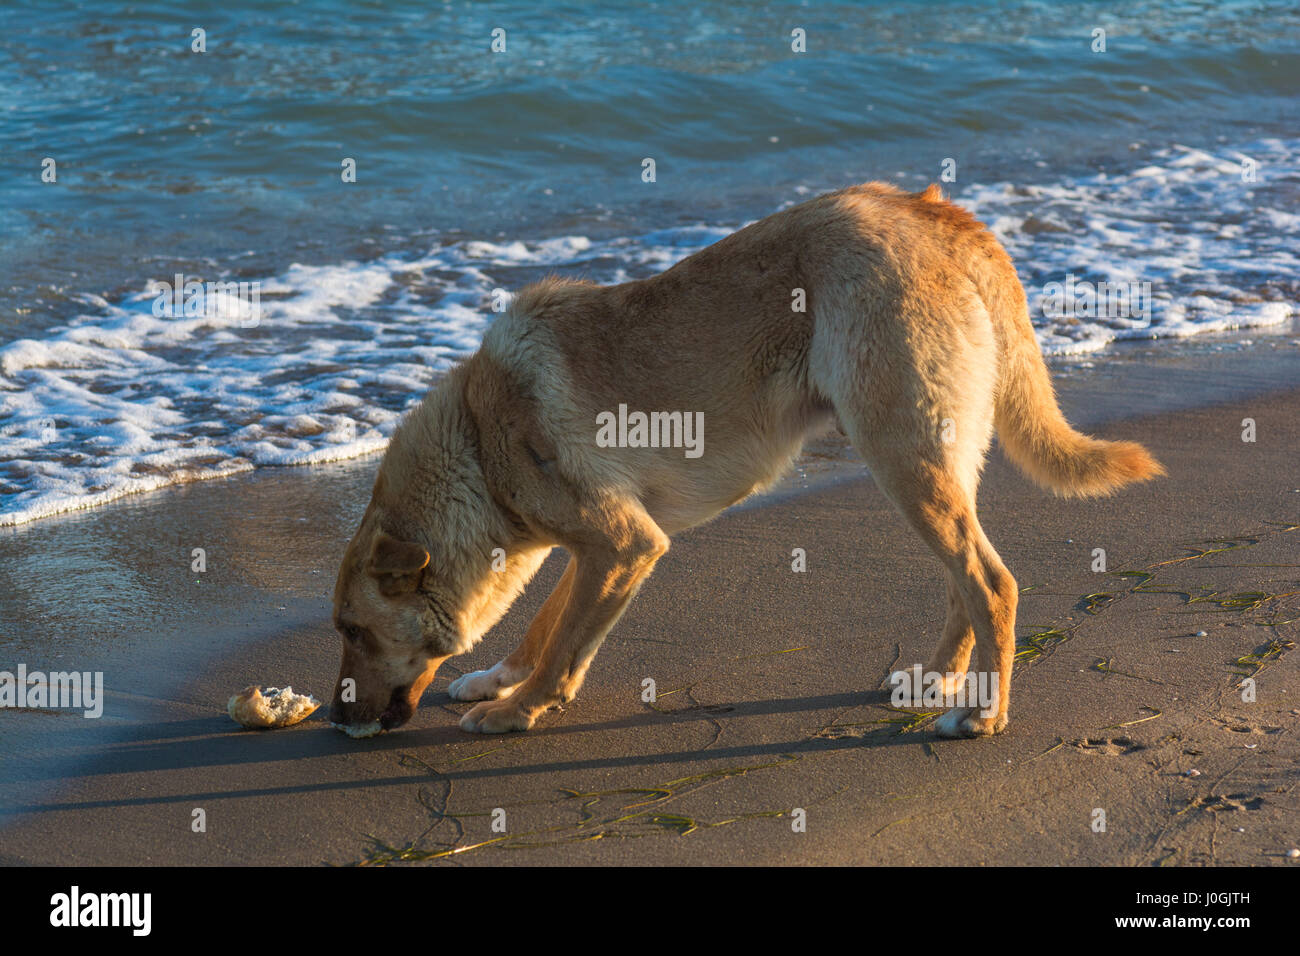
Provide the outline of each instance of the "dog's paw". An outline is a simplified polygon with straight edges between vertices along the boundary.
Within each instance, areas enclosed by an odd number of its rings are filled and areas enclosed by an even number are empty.
[[[992,735],[1003,731],[1008,724],[1008,718],[1005,713],[985,718],[977,708],[953,708],[942,715],[935,723],[935,729],[939,736],[947,738],[967,738]]]
[[[477,701],[494,700],[507,696],[518,682],[510,679],[511,675],[506,672],[503,663],[499,662],[490,669],[467,673],[451,682],[448,691],[452,699],[463,701]]]
[[[525,731],[531,728],[535,718],[521,710],[518,706],[507,699],[503,701],[487,701],[477,704],[460,719],[460,729],[470,732],[490,734]]]

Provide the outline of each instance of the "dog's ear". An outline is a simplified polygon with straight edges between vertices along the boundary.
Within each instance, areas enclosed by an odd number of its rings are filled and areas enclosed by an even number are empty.
[[[374,540],[371,548],[368,572],[379,584],[381,593],[389,596],[414,590],[418,586],[421,573],[430,561],[430,554],[421,546],[413,542],[400,540],[380,530]]]

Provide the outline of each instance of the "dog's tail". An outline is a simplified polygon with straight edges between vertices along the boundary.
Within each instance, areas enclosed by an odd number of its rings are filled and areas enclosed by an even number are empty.
[[[1002,365],[995,406],[995,424],[1005,455],[1036,483],[1062,496],[1091,496],[1111,493],[1124,485],[1166,474],[1164,468],[1142,445],[1129,441],[1104,441],[1076,432],[1066,421],[1056,401],[1055,393],[1029,318],[1024,292],[1009,259],[1000,255],[991,263],[999,274],[990,308],[1002,348]]]

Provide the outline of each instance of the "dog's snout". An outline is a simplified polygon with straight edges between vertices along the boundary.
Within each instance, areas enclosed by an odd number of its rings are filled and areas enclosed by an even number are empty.
[[[409,699],[411,694],[411,686],[394,688],[390,698],[389,705],[379,718],[380,725],[386,730],[402,725],[410,719],[413,713],[413,709]]]

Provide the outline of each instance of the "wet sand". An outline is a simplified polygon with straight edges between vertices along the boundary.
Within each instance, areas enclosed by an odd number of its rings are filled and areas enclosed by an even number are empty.
[[[1292,344],[1269,355],[1223,352],[1176,360],[1130,356],[1058,379],[1068,415],[1103,436],[1147,442],[1171,476],[1104,501],[1061,501],[1035,489],[994,452],[981,490],[980,520],[1022,587],[1017,667],[1008,733],[977,742],[937,740],[930,715],[890,709],[883,681],[894,667],[925,660],[943,622],[943,587],[937,564],[834,437],[817,443],[784,488],[679,538],[603,648],[578,699],[523,736],[464,735],[445,687],[459,672],[490,665],[513,647],[563,565],[555,554],[518,605],[474,653],[445,667],[406,729],[358,742],[331,730],[320,712],[300,727],[274,732],[241,732],[224,713],[226,697],[253,681],[329,695],[340,649],[327,617],[336,563],[366,501],[377,460],[244,476],[161,492],[0,534],[0,668],[104,670],[109,697],[100,721],[58,713],[0,711],[0,860],[11,863],[95,864],[354,863],[416,859],[468,864],[692,864],[733,863],[1293,865],[1300,780],[1300,656],[1300,352]],[[206,548],[208,571],[191,572],[191,548]],[[1093,548],[1105,548],[1110,573],[1092,572]],[[793,547],[807,550],[808,572],[791,572]],[[1244,417],[1256,419],[1257,442],[1241,442]],[[656,680],[658,701],[641,701],[645,677]],[[191,832],[194,809],[206,811],[207,832]],[[1238,684],[1250,674],[1256,700],[1243,702]],[[806,811],[806,833],[792,828],[796,808]]]

